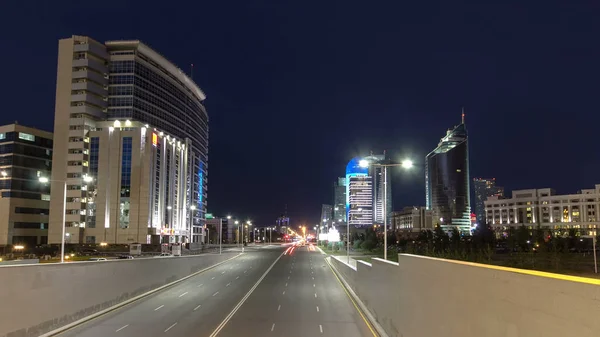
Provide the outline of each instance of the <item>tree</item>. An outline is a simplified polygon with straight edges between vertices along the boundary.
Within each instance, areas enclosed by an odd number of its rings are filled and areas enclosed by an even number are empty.
[[[450,236],[450,250],[452,254],[456,255],[460,254],[461,248],[461,235],[459,231],[455,226],[451,231]]]
[[[445,253],[448,246],[449,240],[449,236],[439,225],[435,227],[434,232],[434,249],[437,254]]]

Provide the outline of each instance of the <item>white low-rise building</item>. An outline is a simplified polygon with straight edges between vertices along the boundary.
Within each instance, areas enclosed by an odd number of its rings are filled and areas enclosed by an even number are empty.
[[[549,229],[578,229],[582,235],[596,235],[596,229],[600,224],[598,213],[600,206],[600,184],[596,184],[594,189],[583,189],[576,194],[556,195],[554,190],[549,188],[539,189],[516,190],[512,192],[512,198],[503,198],[496,196],[489,197],[485,202],[486,216],[487,222],[495,229],[499,231],[511,227],[518,227],[522,225],[530,227],[539,227]]]

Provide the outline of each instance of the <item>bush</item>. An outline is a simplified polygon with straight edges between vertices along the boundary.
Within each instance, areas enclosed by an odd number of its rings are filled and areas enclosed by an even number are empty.
[[[354,241],[353,247],[354,249],[358,249],[360,248],[362,243],[363,243],[363,241],[359,239],[358,239]]]
[[[336,244],[334,245],[333,246],[333,251],[336,252],[340,250],[340,246]]]
[[[364,240],[366,241],[362,242],[361,247],[362,249],[370,251],[376,247],[376,241],[372,240]]]

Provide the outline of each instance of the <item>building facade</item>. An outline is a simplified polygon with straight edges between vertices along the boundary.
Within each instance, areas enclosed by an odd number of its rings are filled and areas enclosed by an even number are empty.
[[[505,232],[511,227],[515,228],[523,225],[529,227],[539,226],[544,229],[553,230],[565,230],[574,229],[579,230],[582,235],[597,235],[597,229],[600,224],[599,218],[600,204],[600,184],[596,184],[595,188],[582,190],[575,194],[557,195],[554,190],[549,188],[539,189],[520,190],[512,191],[512,198],[504,198],[496,196],[489,197],[485,202],[486,216],[487,222],[498,232]]]
[[[189,77],[158,53],[139,41],[110,41],[102,44],[86,36],[74,36],[59,41],[55,118],[54,157],[52,169],[52,190],[49,238],[49,243],[59,243],[61,239],[61,223],[65,222],[68,243],[171,243],[200,242],[206,207],[208,136],[208,116],[203,105],[205,95]]]
[[[437,147],[426,156],[426,208],[433,211],[435,223],[440,225],[446,231],[450,231],[452,227],[456,227],[463,232],[469,232],[471,228],[470,205],[469,172],[468,137],[463,115],[461,124],[447,131],[446,135],[441,139]]]
[[[346,215],[346,177],[339,177],[334,184],[334,198],[333,219],[335,223],[340,225],[345,224],[347,220]]]
[[[369,173],[369,168],[361,167],[359,163],[362,158],[356,156],[348,164],[346,168],[346,208],[348,223],[350,226],[359,228],[373,226],[373,181]]]
[[[372,154],[362,159],[366,160],[371,164],[369,167],[369,175],[372,179],[373,193],[372,197],[373,209],[373,224],[383,225],[385,219],[384,214],[387,213],[388,220],[390,217],[393,209],[391,197],[392,193],[391,176],[390,170],[387,170],[387,190],[385,187],[384,167],[377,164],[385,164],[387,160],[385,151],[383,154],[377,155]]]
[[[390,221],[392,229],[404,236],[412,237],[424,230],[434,230],[433,219],[433,212],[425,207],[420,207],[414,206],[412,207],[406,207],[401,211],[397,212],[393,212]]]
[[[328,227],[335,221],[333,218],[333,206],[331,205],[326,204],[322,204],[321,215],[321,224],[319,225]]]
[[[484,203],[487,198],[493,196],[503,197],[504,193],[504,188],[502,187],[496,186],[495,178],[488,179],[482,178],[473,178],[473,187],[475,198],[475,205],[476,223],[486,224],[485,215],[486,217],[485,207]]]
[[[50,177],[52,156],[53,138],[52,133],[16,124],[0,126],[0,246],[15,245],[21,245],[28,249],[38,245],[48,243],[50,186],[39,182],[39,177]]]

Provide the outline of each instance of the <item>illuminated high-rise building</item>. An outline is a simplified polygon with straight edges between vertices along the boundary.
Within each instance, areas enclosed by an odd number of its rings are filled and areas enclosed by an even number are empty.
[[[478,224],[485,224],[486,222],[485,213],[486,215],[484,202],[488,199],[488,197],[494,196],[503,197],[504,193],[504,188],[496,186],[495,178],[488,179],[480,178],[473,178],[473,188],[475,196],[475,208],[476,220]]]
[[[437,147],[426,156],[426,208],[433,211],[435,224],[439,224],[443,229],[449,231],[452,227],[456,227],[461,231],[466,232],[470,231],[471,224],[470,209],[468,138],[463,113],[461,124],[447,131],[446,135],[441,139]]]
[[[66,242],[71,243],[166,243],[200,242],[206,209],[208,137],[208,116],[203,104],[205,95],[192,79],[159,53],[138,40],[99,42],[83,35],[59,40],[54,135],[54,148],[48,241],[55,244],[61,242],[61,232],[63,221],[66,226]]]
[[[362,158],[356,156],[348,164],[346,168],[346,202],[347,220],[349,225],[355,227],[366,227],[373,225],[373,182],[367,167],[361,167],[359,163]]]
[[[339,177],[334,184],[334,196],[333,221],[335,221],[336,225],[342,225],[346,223],[346,177]]]

